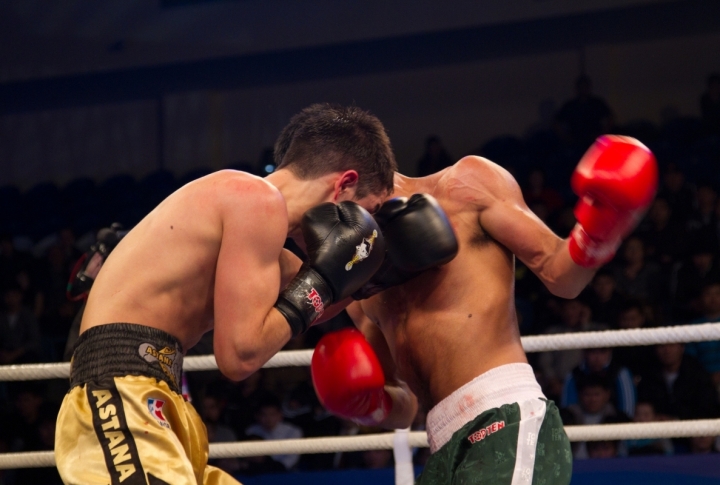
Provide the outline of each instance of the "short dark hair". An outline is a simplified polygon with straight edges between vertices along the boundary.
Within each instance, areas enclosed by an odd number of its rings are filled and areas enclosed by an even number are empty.
[[[276,395],[269,393],[265,393],[261,398],[258,403],[257,408],[257,412],[264,408],[275,408],[279,411],[281,411],[282,407],[280,399]]]
[[[394,173],[398,170],[389,138],[380,120],[369,112],[354,106],[345,107],[338,105],[324,103],[311,105],[294,116],[280,134],[274,146],[274,160],[279,169],[287,168],[302,179],[316,178],[329,173],[347,170],[356,170],[359,175],[356,197],[360,198],[370,194],[377,194],[386,190],[392,193]]]
[[[639,314],[645,315],[645,307],[643,301],[639,299],[635,298],[629,298],[624,300],[621,304],[619,308],[619,312],[620,314],[636,309],[641,313]]]
[[[588,374],[583,376],[578,380],[576,384],[579,392],[592,387],[600,387],[608,391],[612,390],[613,385],[609,377],[605,375],[595,374]]]

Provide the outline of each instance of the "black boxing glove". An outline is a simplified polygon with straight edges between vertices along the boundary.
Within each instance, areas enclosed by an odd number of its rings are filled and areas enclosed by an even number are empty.
[[[458,251],[458,242],[453,229],[444,211],[433,197],[427,194],[414,194],[409,199],[402,197],[386,201],[375,216],[385,238],[387,248],[384,260],[380,268],[352,297],[357,300],[368,298],[386,289],[406,282],[428,269],[447,263],[455,257]]]
[[[294,336],[306,331],[323,313],[325,306],[345,298],[360,288],[378,269],[382,263],[385,251],[384,239],[377,223],[369,213],[354,202],[347,201],[339,204],[327,203],[314,207],[305,213],[301,222],[302,234],[306,244],[308,259],[296,276],[280,294],[275,306],[287,320]]]

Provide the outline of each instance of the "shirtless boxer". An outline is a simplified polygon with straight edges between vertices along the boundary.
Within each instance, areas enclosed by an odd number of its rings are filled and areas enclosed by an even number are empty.
[[[578,222],[568,239],[559,238],[529,210],[513,177],[499,166],[481,157],[469,156],[437,174],[417,179],[395,175],[395,195],[407,197],[420,192],[433,194],[447,215],[459,239],[459,253],[452,262],[410,278],[411,274],[376,277],[374,289],[367,296],[382,288],[382,280],[393,281],[404,277],[405,283],[347,307],[350,315],[368,339],[353,329],[326,335],[316,348],[312,364],[313,379],[321,401],[335,414],[390,428],[409,426],[416,408],[407,386],[426,410],[428,439],[432,453],[417,484],[568,484],[572,473],[572,453],[556,406],[543,395],[521,345],[514,302],[514,255],[526,264],[555,295],[572,299],[588,284],[597,268],[611,259],[622,240],[635,226],[655,195],[658,169],[650,151],[631,137],[602,136],[583,158],[572,177],[572,188],[581,197],[575,211]],[[407,201],[392,199],[375,215],[381,227],[393,205],[418,203],[418,195]],[[390,234],[386,233],[389,260],[393,259]]]
[[[194,409],[180,395],[183,352],[196,344],[204,333],[214,328],[214,351],[220,372],[237,381],[257,370],[291,338],[314,324],[327,305],[344,299],[372,275],[382,262],[383,240],[371,215],[392,190],[396,165],[388,137],[378,119],[360,109],[315,104],[294,117],[277,140],[285,155],[277,171],[264,179],[234,171],[221,171],[185,185],[167,198],[126,235],[106,261],[91,290],[72,360],[71,387],[59,412],[55,450],[58,469],[66,484],[157,484],[236,483],[232,478],[207,464],[208,446],[205,428]],[[309,259],[299,272],[300,261],[282,247],[288,235],[308,251]]]

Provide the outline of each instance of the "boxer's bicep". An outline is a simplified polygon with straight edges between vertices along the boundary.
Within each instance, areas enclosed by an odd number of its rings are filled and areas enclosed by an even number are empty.
[[[567,241],[560,238],[527,207],[519,186],[511,174],[501,167],[481,157],[469,156],[458,162],[450,173],[448,183],[455,193],[455,199],[472,204],[477,211],[480,229],[513,253],[536,274],[553,294],[563,297],[574,297],[583,287],[587,277],[578,266],[573,264],[569,254]]]
[[[520,188],[512,175],[500,166],[480,157],[468,156],[457,163],[453,170],[451,183],[457,198],[474,205],[477,211],[479,227],[482,231],[507,248],[531,268],[539,268],[547,258],[555,252],[560,239],[530,210],[524,200]]]
[[[581,291],[587,278],[586,271],[574,264],[569,255],[567,240],[561,239],[540,219],[529,209],[523,198],[521,190],[514,179],[508,175],[502,182],[489,185],[488,196],[479,212],[479,222],[482,227],[491,237],[514,253],[547,287],[555,295],[572,299]]]
[[[280,208],[273,199],[266,201],[256,200],[241,209],[228,212],[223,216],[223,232],[216,270],[214,294],[214,341],[215,355],[222,372],[230,377],[243,377],[271,356],[271,348],[275,351],[285,329],[289,339],[289,327],[280,314],[272,309],[281,286],[281,271],[280,258],[287,229],[287,217],[271,216],[280,209],[284,210],[284,202]]]

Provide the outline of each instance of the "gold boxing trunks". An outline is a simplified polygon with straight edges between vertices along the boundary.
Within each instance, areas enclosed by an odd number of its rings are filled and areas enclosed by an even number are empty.
[[[177,339],[158,329],[140,325],[116,323],[93,327],[82,334],[75,345],[71,367],[71,389],[65,397],[58,416],[55,446],[55,456],[58,470],[65,484],[132,485],[239,484],[223,471],[207,465],[208,445],[206,428],[192,405],[184,400],[180,391],[183,352]]]

